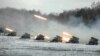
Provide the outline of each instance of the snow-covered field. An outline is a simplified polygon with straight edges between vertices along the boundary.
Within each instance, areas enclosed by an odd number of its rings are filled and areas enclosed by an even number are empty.
[[[42,42],[35,41],[30,39],[31,40],[25,39],[27,40],[19,39],[19,37],[12,37],[0,36],[0,56],[100,56],[100,45],[95,46],[91,46],[82,44],[76,44],[62,43],[56,43]]]

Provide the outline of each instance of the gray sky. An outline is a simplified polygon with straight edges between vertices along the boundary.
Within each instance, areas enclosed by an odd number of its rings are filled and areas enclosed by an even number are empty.
[[[95,2],[100,1],[100,0],[0,0],[0,8],[5,7],[10,7],[20,9],[24,9],[22,8],[29,10],[35,9],[39,10],[43,12],[49,13],[50,12],[62,12],[64,10],[69,10],[77,8],[88,7],[95,1]]]

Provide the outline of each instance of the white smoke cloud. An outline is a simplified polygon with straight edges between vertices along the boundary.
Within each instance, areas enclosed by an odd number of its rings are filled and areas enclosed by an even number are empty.
[[[24,10],[16,10],[15,8],[15,10],[7,8],[5,9],[1,9],[0,12],[0,25],[2,25],[6,27],[11,27],[15,29],[19,35],[21,35],[26,32],[30,33],[31,34],[36,35],[38,33],[43,33],[51,37],[52,38],[57,35],[63,34],[61,33],[63,32],[67,32],[75,36],[80,38],[80,42],[83,43],[87,43],[90,38],[91,37],[95,37],[99,39],[100,41],[100,27],[99,23],[100,25],[100,20],[98,20],[94,23],[92,27],[88,27],[84,25],[84,22],[83,24],[81,18],[78,18],[78,19],[73,16],[69,18],[71,19],[65,24],[62,24],[57,21],[49,20],[45,21],[37,19],[32,15],[34,14],[30,14],[28,11]]]

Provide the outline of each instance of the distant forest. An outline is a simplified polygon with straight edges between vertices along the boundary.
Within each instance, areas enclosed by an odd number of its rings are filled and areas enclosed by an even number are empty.
[[[69,21],[70,17],[72,17],[72,16],[76,18],[80,18],[83,22],[85,25],[90,25],[90,24],[95,22],[100,16],[100,2],[95,3],[94,1],[91,5],[91,6],[89,9],[88,7],[76,9],[75,10],[71,10],[67,11],[65,10],[61,13],[53,13],[47,14],[43,14],[39,11],[33,10],[28,11],[23,9],[21,10],[16,9],[12,8],[10,8],[11,10],[21,12],[21,11],[25,11],[29,13],[31,14],[29,15],[31,15],[35,14],[43,16],[51,20],[56,20],[62,23],[64,23],[68,21]],[[4,8],[3,9],[1,7],[0,11],[0,13],[1,15]],[[6,7],[5,9],[7,9]]]
[[[64,10],[63,12],[58,14],[56,13],[51,13],[47,15],[42,15],[40,11],[37,11],[33,10],[29,12],[32,13],[33,13],[41,15],[47,17],[47,18],[56,19],[61,22],[63,23],[68,21],[69,20],[71,16],[75,16],[74,17],[82,19],[83,22],[87,25],[95,22],[97,19],[98,18],[100,17],[100,2],[95,3],[94,1],[91,5],[91,6],[89,9],[88,7],[82,8],[77,9],[68,11]]]

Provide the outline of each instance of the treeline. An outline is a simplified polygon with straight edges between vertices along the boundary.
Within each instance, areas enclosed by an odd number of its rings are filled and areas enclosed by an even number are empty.
[[[100,4],[98,1],[97,3],[93,2],[90,8],[88,7],[78,9],[74,10],[66,11],[66,10],[61,13],[57,14],[58,13],[51,13],[47,15],[42,15],[40,11],[36,12],[35,10],[29,12],[32,12],[46,17],[51,19],[56,20],[62,23],[66,23],[70,18],[70,17],[74,16],[75,18],[79,18],[85,23],[83,24],[89,25],[93,23],[97,20],[97,17],[100,17]]]
[[[88,25],[94,23],[97,19],[97,17],[100,17],[100,3],[99,2],[95,3],[95,2],[91,5],[90,9],[89,6],[87,9],[87,7],[73,10],[68,11],[64,10],[63,12],[58,14],[58,13],[42,14],[40,11],[32,10],[28,11],[23,9],[21,10],[16,9],[12,8],[8,8],[4,9],[5,8],[1,9],[0,10],[0,14],[2,14],[3,15],[5,10],[6,13],[7,9],[9,11],[10,10],[13,14],[15,10],[16,11],[19,13],[23,14],[28,13],[28,15],[33,15],[34,14],[41,15],[47,18],[49,19],[47,20],[54,20],[58,21],[62,23],[65,23],[69,21],[70,17],[74,16],[74,17],[79,19],[80,18],[84,23],[84,24]],[[25,15],[25,17],[26,17],[26,16]]]
[[[66,22],[70,19],[70,17],[74,16],[74,17],[82,19],[83,22],[87,25],[93,23],[97,20],[97,17],[100,17],[100,3],[99,2],[97,3],[93,3],[90,8],[84,8],[73,10],[68,11],[64,11],[58,15],[50,14],[49,13],[48,17],[52,17],[58,19],[59,21]]]

